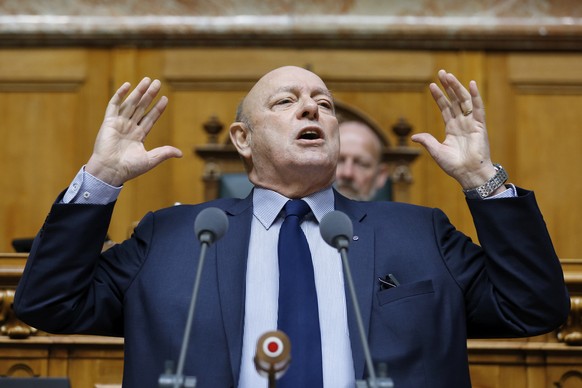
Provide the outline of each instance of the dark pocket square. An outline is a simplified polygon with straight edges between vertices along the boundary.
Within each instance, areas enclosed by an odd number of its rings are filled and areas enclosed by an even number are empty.
[[[434,291],[432,280],[431,279],[412,283],[403,283],[398,286],[383,290],[377,293],[379,304],[382,305],[401,299],[418,295],[424,294],[433,293]]]

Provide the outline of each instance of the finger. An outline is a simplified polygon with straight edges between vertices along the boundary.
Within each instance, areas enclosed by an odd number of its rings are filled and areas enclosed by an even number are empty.
[[[108,104],[105,113],[105,117],[117,116],[119,112],[120,106],[131,87],[130,82],[126,82],[121,85],[114,95],[113,95]]]
[[[452,113],[450,101],[448,99],[441,90],[435,83],[430,83],[429,88],[430,92],[438,107],[445,122],[445,123],[454,117],[453,113]]]
[[[441,144],[438,141],[434,136],[428,133],[419,133],[411,136],[412,141],[420,144],[428,151],[430,155],[434,157],[436,155]]]
[[[129,95],[121,105],[119,112],[120,116],[130,119],[132,117],[144,95],[149,89],[152,82],[149,77],[144,77],[131,93]]]
[[[173,158],[181,158],[183,154],[182,155],[182,151],[175,147],[171,146],[162,146],[153,149],[147,152],[147,156],[149,161],[149,165],[150,169],[152,169],[164,161]]]
[[[437,75],[442,86],[445,87],[446,87],[448,83],[447,78],[447,72],[444,70],[442,69],[437,72]]]
[[[469,92],[470,92],[473,109],[473,118],[480,123],[485,124],[485,109],[483,101],[475,81],[470,81],[469,86]]]
[[[451,109],[451,113],[454,118],[462,114],[462,110],[460,105],[460,101],[453,87],[453,83],[457,80],[451,73],[447,73],[442,69],[439,73],[439,78],[442,85],[449,100]]]
[[[142,119],[139,123],[139,127],[142,129],[144,137],[148,134],[153,126],[161,116],[167,107],[168,101],[167,97],[163,96],[160,99],[154,106]]]
[[[131,117],[132,121],[136,123],[136,125],[142,121],[146,112],[148,108],[152,102],[157,96],[161,88],[161,83],[158,79],[151,82],[148,88],[142,96],[136,107],[134,112]]]
[[[465,116],[469,115],[473,109],[473,105],[471,95],[469,92],[462,84],[452,73],[448,73],[447,76],[448,81],[456,100],[458,101],[461,113]]]

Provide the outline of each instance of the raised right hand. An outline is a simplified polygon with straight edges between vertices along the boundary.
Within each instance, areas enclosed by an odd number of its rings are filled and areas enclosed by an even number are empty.
[[[155,148],[149,151],[146,150],[143,143],[149,132],[165,110],[168,100],[164,95],[148,110],[150,106],[160,91],[161,85],[159,80],[152,80],[146,77],[137,86],[127,97],[131,85],[126,82],[117,91],[109,102],[105,114],[104,120],[97,136],[92,155],[85,168],[88,173],[113,186],[120,186],[125,182],[142,174],[152,169],[162,162],[173,157],[182,157],[182,152],[178,149],[168,145]]]

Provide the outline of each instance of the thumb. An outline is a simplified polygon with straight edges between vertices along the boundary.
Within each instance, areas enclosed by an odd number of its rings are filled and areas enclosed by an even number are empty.
[[[434,155],[437,151],[437,149],[440,144],[432,134],[426,133],[419,133],[411,136],[412,141],[420,144],[428,151],[430,155]]]
[[[150,162],[150,169],[158,165],[164,161],[171,158],[182,158],[182,151],[175,147],[169,146],[161,146],[163,147],[158,147],[151,150],[146,153]]]

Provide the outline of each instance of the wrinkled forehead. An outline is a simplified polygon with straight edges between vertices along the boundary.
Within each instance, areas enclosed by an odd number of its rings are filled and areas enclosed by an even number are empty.
[[[314,73],[303,68],[292,66],[285,66],[274,70],[266,74],[256,83],[246,97],[250,100],[257,99],[263,99],[282,91],[302,91],[306,90],[313,94],[324,94],[331,97],[331,94],[322,79]]]

